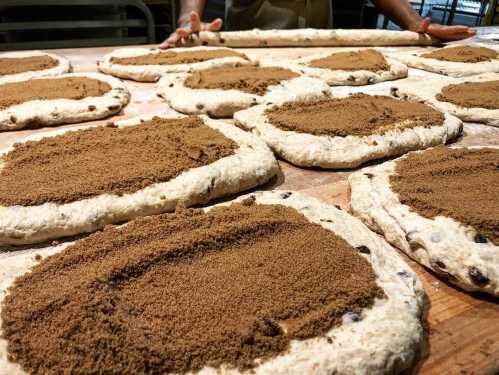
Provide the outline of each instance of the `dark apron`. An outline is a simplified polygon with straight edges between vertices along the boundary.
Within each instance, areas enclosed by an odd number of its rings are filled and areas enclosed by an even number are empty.
[[[331,0],[230,0],[226,0],[226,11],[225,30],[246,30],[255,28],[264,29],[277,29],[314,28],[332,28],[332,11]]]

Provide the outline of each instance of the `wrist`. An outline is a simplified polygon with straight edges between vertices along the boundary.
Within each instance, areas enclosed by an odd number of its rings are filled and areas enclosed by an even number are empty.
[[[417,32],[421,31],[422,23],[423,25],[423,20],[421,17],[417,16],[418,17],[414,17],[409,20],[406,26],[406,29],[410,31]]]

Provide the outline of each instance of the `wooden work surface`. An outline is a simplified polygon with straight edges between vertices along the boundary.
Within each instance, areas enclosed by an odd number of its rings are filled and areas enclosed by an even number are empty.
[[[446,283],[401,253],[422,280],[431,305],[427,319],[429,335],[427,353],[419,365],[419,374],[499,374],[499,304],[490,297],[466,293]],[[345,170],[337,171],[298,168],[280,160],[282,175],[278,182],[264,188],[275,188],[299,191],[327,202],[341,205],[344,209],[348,209],[347,183],[346,179],[350,172]],[[155,94],[155,84],[127,81],[126,83],[132,95],[130,103],[120,115],[102,121],[90,122],[86,124],[102,124],[111,120],[126,118],[141,114],[166,113],[173,111]],[[96,60],[114,48],[90,48],[83,49],[50,50],[50,52],[67,57],[72,63],[76,72],[96,72]],[[477,124],[464,124],[464,135],[455,143],[459,145],[499,145],[499,129]],[[317,52],[339,50],[332,48],[269,48],[267,49],[240,49],[251,57],[265,59],[286,59],[309,55]],[[11,143],[31,134],[49,131],[53,128],[0,133],[0,149]],[[363,91],[387,93],[391,83],[387,82],[367,87],[353,88],[338,87],[335,92]],[[438,75],[411,69],[410,76],[420,76],[425,80],[438,79]],[[2,257],[15,256],[15,252],[0,249],[0,263]],[[41,249],[37,245],[36,249],[23,248],[22,252],[30,251],[34,254]],[[487,28],[484,32],[499,33],[499,28]],[[70,128],[78,125],[61,126]],[[393,47],[387,51],[396,51]]]

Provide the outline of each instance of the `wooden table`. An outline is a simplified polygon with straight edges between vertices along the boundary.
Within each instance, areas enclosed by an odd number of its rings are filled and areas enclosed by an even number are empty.
[[[427,353],[419,365],[420,374],[499,374],[499,304],[490,297],[466,293],[448,284],[402,254],[402,255],[418,274],[422,280],[431,304],[427,320],[429,336]],[[347,184],[346,178],[352,172],[347,170],[333,171],[297,168],[280,159],[282,175],[279,181],[264,187],[266,189],[276,188],[294,190],[320,199],[326,202],[341,205],[344,209],[348,209]],[[141,113],[172,112],[164,102],[155,95],[155,84],[127,81],[127,85],[132,94],[131,102],[119,116],[114,116],[111,120],[132,117]],[[91,48],[83,49],[51,50],[51,52],[67,57],[73,64],[76,72],[87,71],[96,71],[96,60],[114,48]],[[477,124],[466,124],[464,128],[464,136],[457,141],[458,145],[499,145],[499,129]],[[269,60],[291,58],[308,55],[319,52],[333,50],[333,48],[286,48],[272,49],[240,49],[251,57]],[[36,130],[28,130],[0,133],[0,148],[29,134],[45,132],[53,129],[45,128]],[[337,92],[363,91],[387,93],[391,83],[387,82],[372,86],[357,88],[336,88]],[[438,79],[438,75],[415,70],[411,70],[410,75],[419,76],[427,80]],[[2,257],[15,256],[15,252],[0,250],[0,263]],[[37,250],[28,246],[21,251],[32,251],[34,255]],[[93,122],[87,124],[103,124],[108,120]],[[71,128],[77,125],[68,125],[63,127]],[[389,52],[395,50],[388,47]],[[497,32],[493,27],[490,31]]]

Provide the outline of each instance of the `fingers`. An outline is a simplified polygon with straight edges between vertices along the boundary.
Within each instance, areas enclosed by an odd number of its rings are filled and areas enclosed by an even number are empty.
[[[193,33],[198,33],[200,30],[201,32],[201,23],[200,18],[198,13],[193,11],[192,13],[191,11],[191,29]]]
[[[176,44],[181,38],[178,34],[177,32],[173,33],[163,42],[159,45],[160,50],[161,49],[165,49],[174,47]]]
[[[427,17],[423,19],[421,27],[421,32],[427,32],[431,23],[431,21],[429,17]]]
[[[192,32],[190,28],[184,27],[182,28],[178,28],[176,29],[176,33],[179,37],[179,39],[187,38]]]
[[[218,18],[208,24],[203,25],[203,30],[212,31],[219,31],[222,27],[223,23],[222,19]]]

